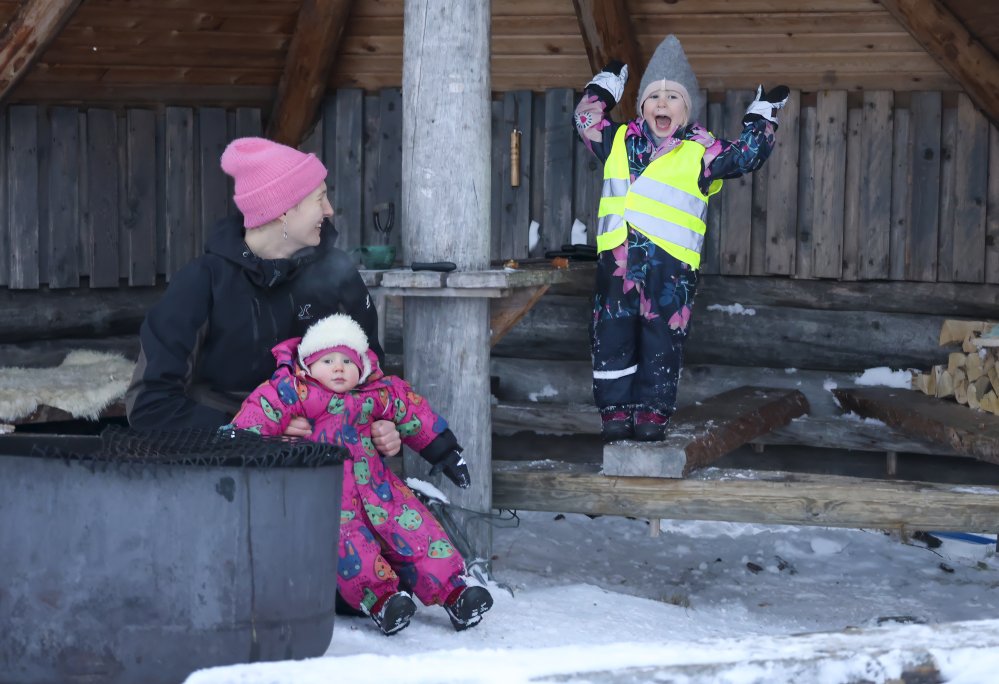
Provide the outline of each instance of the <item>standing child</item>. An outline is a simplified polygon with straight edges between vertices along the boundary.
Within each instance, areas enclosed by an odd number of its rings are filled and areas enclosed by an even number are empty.
[[[339,547],[338,589],[345,602],[369,615],[386,636],[406,628],[417,607],[407,591],[400,589],[400,579],[426,605],[442,604],[457,632],[476,625],[493,604],[487,589],[465,584],[465,563],[439,523],[416,497],[412,490],[387,468],[371,441],[370,426],[375,420],[393,420],[405,443],[434,465],[431,474],[442,472],[460,488],[471,484],[461,449],[446,423],[402,378],[384,375],[362,329],[351,317],[337,313],[312,324],[303,337],[286,340],[272,349],[278,367],[269,381],[261,384],[245,401],[230,426],[264,435],[282,435],[293,416],[303,416],[314,425],[309,440],[343,445],[350,454],[345,462]]]
[[[608,114],[621,98],[628,75],[627,65],[612,61],[586,85],[584,94],[574,113],[575,126],[584,143],[604,164],[604,182],[598,211],[597,248],[599,252],[591,334],[594,397],[601,414],[604,441],[633,438],[644,441],[661,441],[676,404],[676,394],[697,280],[709,197],[720,190],[723,178],[734,178],[758,169],[770,155],[777,126],[775,111],[785,105],[789,92],[783,85],[765,94],[761,85],[743,120],[743,131],[738,141],[717,140],[696,120],[702,109],[700,89],[679,41],[670,34],[658,46],[641,81],[636,118],[624,124],[613,123]]]

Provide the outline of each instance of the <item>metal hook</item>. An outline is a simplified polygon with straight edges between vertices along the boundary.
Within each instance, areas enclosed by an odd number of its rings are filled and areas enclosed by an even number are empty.
[[[387,236],[390,232],[394,223],[394,203],[391,202],[377,204],[373,210],[373,220],[376,231]],[[387,219],[383,227],[380,215],[380,213],[387,210],[388,214]]]

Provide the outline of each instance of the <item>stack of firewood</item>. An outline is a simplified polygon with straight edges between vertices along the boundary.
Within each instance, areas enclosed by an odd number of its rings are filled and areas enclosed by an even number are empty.
[[[959,403],[999,415],[999,325],[992,322],[947,320],[942,325],[939,342],[941,346],[961,344],[961,351],[950,352],[947,365],[937,365],[927,372],[914,372],[912,388],[939,398],[952,398]]]

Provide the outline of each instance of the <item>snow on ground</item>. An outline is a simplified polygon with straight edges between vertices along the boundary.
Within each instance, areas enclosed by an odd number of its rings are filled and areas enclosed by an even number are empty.
[[[368,619],[338,616],[330,649],[324,658],[215,668],[193,673],[187,683],[300,684],[335,682],[498,682],[558,681],[581,682],[816,682],[889,681],[914,663],[913,645],[931,651],[947,682],[986,683],[999,668],[999,613],[999,565],[994,546],[947,540],[936,550],[900,541],[879,531],[698,522],[663,521],[661,536],[651,538],[647,520],[522,512],[520,527],[494,530],[494,577],[513,588],[513,597],[498,586],[490,587],[497,602],[479,627],[455,634],[440,607],[420,608],[411,626],[391,639],[380,635]]]

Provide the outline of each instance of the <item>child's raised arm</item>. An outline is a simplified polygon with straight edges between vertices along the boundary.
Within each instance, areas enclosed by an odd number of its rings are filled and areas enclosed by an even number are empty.
[[[587,148],[597,156],[601,161],[605,161],[610,152],[615,132],[620,125],[611,120],[609,113],[621,99],[628,76],[628,66],[620,61],[612,60],[588,82],[584,89],[584,93],[574,112],[574,123],[577,131]]]
[[[706,193],[711,181],[733,178],[758,170],[769,157],[773,149],[775,134],[778,124],[776,112],[785,106],[789,96],[789,89],[784,85],[765,92],[761,84],[757,89],[756,97],[747,109],[742,121],[743,129],[738,140],[715,139],[699,126],[692,126],[689,137],[705,145],[706,151],[703,159],[704,169],[699,182],[702,192]]]

